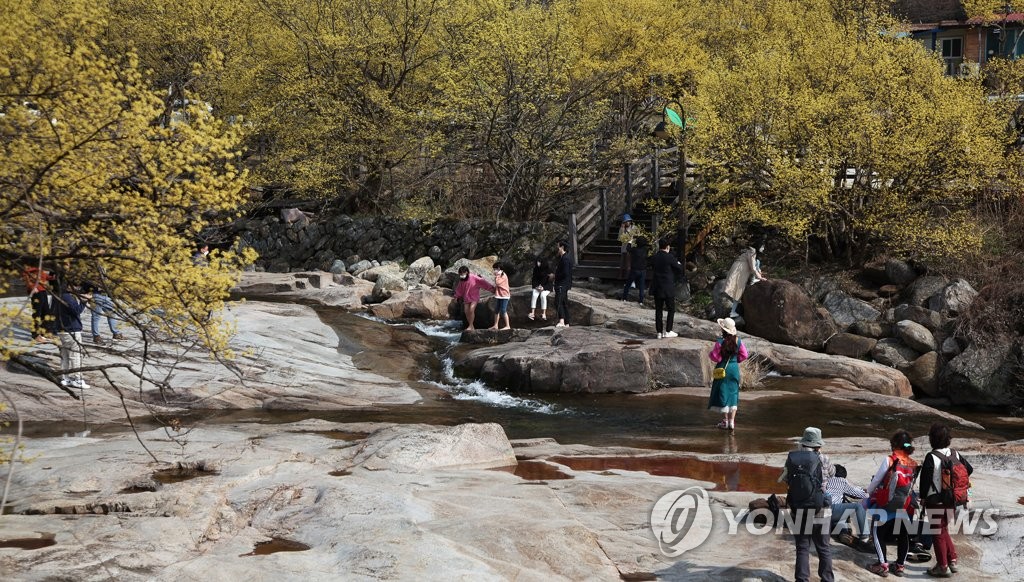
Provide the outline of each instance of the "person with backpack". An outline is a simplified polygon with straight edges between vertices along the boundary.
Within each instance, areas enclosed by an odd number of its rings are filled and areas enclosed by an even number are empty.
[[[936,565],[926,572],[932,577],[949,577],[958,571],[957,564],[958,556],[948,530],[948,523],[955,509],[967,505],[970,480],[973,469],[969,462],[951,447],[951,431],[948,426],[940,423],[934,423],[929,430],[929,443],[933,450],[926,455],[921,472],[920,497],[923,501],[926,515],[932,530],[938,532],[934,538]]]
[[[831,503],[826,491],[827,479],[834,475],[835,470],[829,458],[819,450],[825,445],[818,427],[806,427],[798,449],[790,452],[779,480],[788,483],[787,504],[791,512],[796,553],[795,578],[796,582],[807,582],[810,578],[809,556],[811,542],[815,547],[819,560],[818,574],[822,582],[833,582],[835,578],[832,567],[829,527],[830,518],[827,514]]]
[[[867,489],[871,501],[870,512],[874,518],[872,525],[872,540],[879,561],[868,568],[871,572],[886,578],[890,573],[900,577],[904,576],[906,562],[910,547],[910,535],[916,501],[913,494],[913,482],[917,474],[918,464],[911,457],[914,451],[912,436],[906,430],[898,430],[890,439],[892,453],[883,460]],[[886,540],[895,538],[897,545],[897,559],[893,564],[888,563],[886,556]]]

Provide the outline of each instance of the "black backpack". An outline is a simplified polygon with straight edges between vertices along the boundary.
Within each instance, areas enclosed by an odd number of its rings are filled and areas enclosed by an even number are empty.
[[[804,449],[790,452],[786,462],[787,484],[788,484],[787,505],[790,509],[822,509],[825,505],[825,497],[822,488],[822,466],[820,457],[817,451]]]

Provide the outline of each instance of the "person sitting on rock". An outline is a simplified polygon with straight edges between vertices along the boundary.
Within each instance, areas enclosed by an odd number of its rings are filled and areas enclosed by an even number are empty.
[[[840,521],[847,522],[852,511],[855,518],[860,543],[865,546],[870,542],[870,532],[867,522],[865,503],[861,502],[869,497],[866,491],[849,483],[847,479],[847,471],[844,466],[836,464],[834,476],[828,478],[826,485],[827,492],[832,500],[831,506],[832,512],[831,520],[832,530]],[[850,546],[855,541],[851,534],[840,535],[840,540]]]
[[[536,256],[531,281],[532,293],[530,311],[527,318],[534,320],[538,302],[540,299],[540,316],[542,320],[546,320],[547,298],[551,292],[553,287],[552,283],[554,276],[547,262],[540,256]]]
[[[468,267],[464,265],[458,268],[459,280],[455,289],[455,300],[463,303],[464,311],[467,321],[466,331],[471,331],[475,330],[474,324],[475,320],[475,311],[480,299],[480,290],[484,289],[493,293],[496,287],[485,279],[475,274],[470,272]]]

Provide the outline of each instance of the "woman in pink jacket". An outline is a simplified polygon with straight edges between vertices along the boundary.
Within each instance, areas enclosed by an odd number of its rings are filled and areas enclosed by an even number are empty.
[[[464,311],[468,324],[465,331],[470,331],[474,330],[475,312],[476,307],[480,300],[480,290],[483,289],[493,292],[495,288],[490,282],[483,278],[471,273],[467,266],[461,266],[458,271],[459,279],[455,289],[455,299],[462,302],[464,307]]]

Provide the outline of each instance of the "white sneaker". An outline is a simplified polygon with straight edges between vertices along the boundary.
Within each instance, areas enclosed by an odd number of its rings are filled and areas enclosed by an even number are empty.
[[[83,390],[91,388],[91,387],[86,381],[77,379],[71,381],[70,386],[71,387],[76,389]]]
[[[65,387],[70,387],[72,384],[72,380],[66,377],[62,377],[60,380],[60,386]]]
[[[662,339],[664,334],[660,332],[658,332],[657,335],[657,339]]]
[[[679,337],[677,333],[673,331],[669,331],[664,333],[664,338],[674,338]]]
[[[559,322],[554,326],[558,328],[568,327],[567,324]]]

